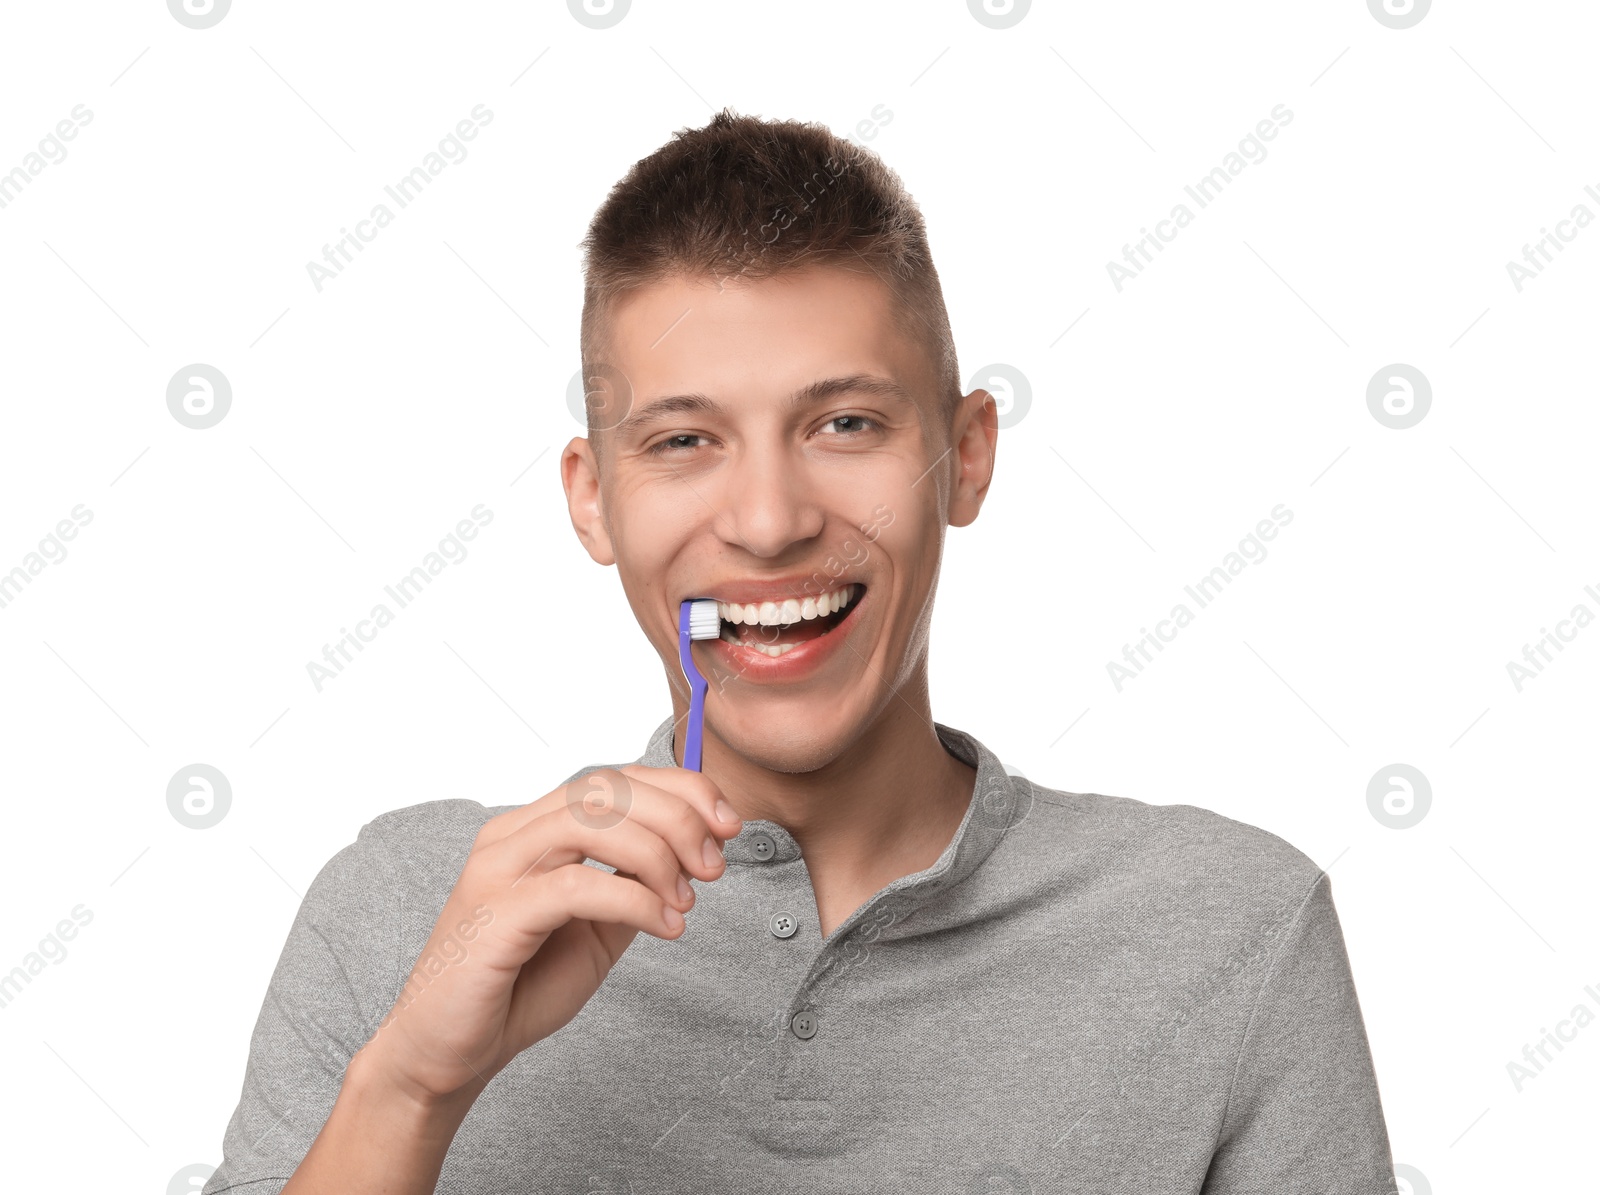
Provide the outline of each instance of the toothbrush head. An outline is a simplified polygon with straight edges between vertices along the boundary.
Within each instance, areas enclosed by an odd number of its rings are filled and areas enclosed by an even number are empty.
[[[712,599],[692,599],[684,602],[683,606],[687,611],[688,636],[692,640],[706,640],[718,638],[720,634],[720,617],[716,601]]]

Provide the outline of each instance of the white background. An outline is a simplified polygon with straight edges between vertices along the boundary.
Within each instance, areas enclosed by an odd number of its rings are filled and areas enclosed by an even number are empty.
[[[1506,1066],[1580,1004],[1600,1012],[1593,867],[1597,629],[1585,629],[1518,692],[1505,666],[1600,585],[1594,531],[1596,228],[1586,228],[1519,293],[1505,267],[1600,185],[1593,135],[1593,6],[1444,1],[1411,29],[1389,29],[1361,1],[1039,5],[1010,30],[988,29],[962,3],[636,4],[614,28],[589,29],[557,2],[430,6],[238,1],[215,27],[194,31],[149,1],[7,6],[0,38],[0,172],[16,167],[80,103],[93,118],[0,212],[4,427],[0,437],[0,573],[18,566],[78,503],[93,519],[0,613],[6,817],[0,973],[20,964],[76,905],[94,918],[0,1014],[10,1188],[162,1192],[185,1165],[216,1164],[264,988],[301,894],[324,861],[381,811],[441,797],[530,801],[582,766],[635,757],[669,706],[665,681],[612,576],[585,557],[567,523],[555,462],[570,435],[585,222],[626,167],[717,108],[818,121],[879,151],[924,209],[967,381],[994,362],[1027,376],[1032,405],[1001,437],[997,476],[981,519],[949,534],[935,635],[934,712],[1043,785],[1209,808],[1280,834],[1331,871],[1395,1151],[1437,1193],[1591,1182],[1600,1028],[1586,1027],[1519,1093]],[[305,667],[480,502],[494,515],[469,550],[319,693]],[[1269,549],[1120,692],[1105,667],[1281,502],[1294,516]],[[451,166],[319,294],[305,268],[480,103],[494,118]],[[1294,116],[1267,148],[1120,293],[1106,267],[1282,103]],[[200,832],[168,813],[168,779],[196,761],[221,769],[233,786],[228,816]],[[222,422],[194,431],[167,411],[168,379],[196,361],[223,371],[234,395]],[[1429,378],[1433,406],[1411,429],[1386,428],[1367,408],[1368,379],[1398,361]],[[1368,780],[1397,761],[1429,778],[1433,806],[1413,829],[1390,829],[1368,811]]]

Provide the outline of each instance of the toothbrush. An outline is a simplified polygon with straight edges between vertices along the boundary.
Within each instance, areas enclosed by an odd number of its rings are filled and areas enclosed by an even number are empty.
[[[707,682],[697,669],[691,655],[691,641],[717,639],[720,634],[720,617],[715,599],[689,599],[681,602],[679,632],[680,662],[691,691],[691,699],[688,717],[682,767],[700,772],[702,751],[702,730]]]

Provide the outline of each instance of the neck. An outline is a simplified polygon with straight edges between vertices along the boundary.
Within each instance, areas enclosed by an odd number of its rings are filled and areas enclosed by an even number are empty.
[[[976,779],[976,770],[952,756],[938,739],[930,713],[925,668],[918,668],[853,742],[821,767],[805,772],[777,772],[737,752],[706,726],[701,771],[716,783],[744,820],[772,820],[791,834],[801,848],[826,924],[830,905],[841,912],[835,923],[891,880],[929,867],[949,844],[970,803]],[[674,759],[681,762],[687,705],[675,691]]]

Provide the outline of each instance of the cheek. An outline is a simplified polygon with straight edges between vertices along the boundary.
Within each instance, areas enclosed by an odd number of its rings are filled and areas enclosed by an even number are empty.
[[[870,558],[870,566],[879,585],[889,585],[884,595],[899,603],[923,604],[937,574],[941,552],[940,533],[942,526],[935,511],[928,506],[922,491],[927,481],[908,492],[902,491],[897,500],[871,504],[861,522],[869,530],[852,536],[853,550]]]
[[[707,508],[685,487],[682,495],[694,504],[691,508],[679,501],[679,495],[661,487],[640,487],[636,492],[616,494],[606,509],[618,576],[636,618],[653,638],[670,602],[694,595],[671,592],[675,577],[686,575],[695,560],[690,554],[690,543],[704,531],[698,520],[703,517]]]
[[[618,486],[604,499],[607,522],[620,571],[649,574],[658,571],[662,561],[670,559],[689,534],[691,512],[680,499],[694,496],[680,484],[673,486],[648,485]]]
[[[869,553],[886,552],[905,567],[917,562],[905,558],[937,545],[941,523],[936,508],[937,494],[931,478],[925,478],[913,487],[901,482],[893,488],[883,487],[860,503],[859,533],[853,537],[858,545],[857,551]]]
[[[618,576],[636,614],[643,616],[646,608],[658,606],[671,575],[672,553],[662,549],[668,546],[661,540],[648,534],[638,534],[637,528],[632,535],[615,538],[614,545]]]

